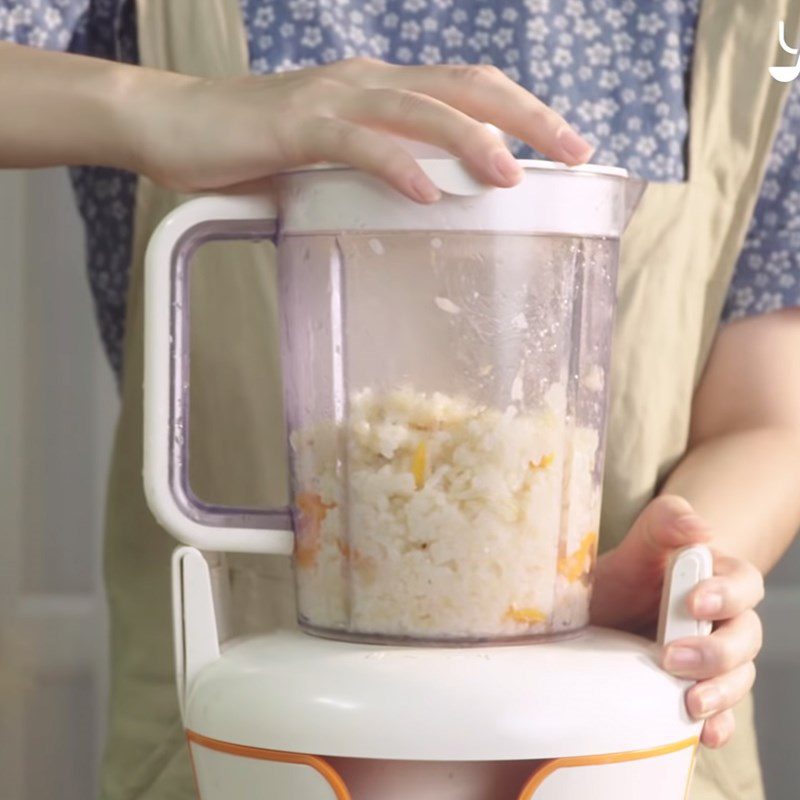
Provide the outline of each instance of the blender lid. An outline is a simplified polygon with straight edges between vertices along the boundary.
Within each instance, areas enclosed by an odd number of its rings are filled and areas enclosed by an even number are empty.
[[[589,755],[655,748],[697,737],[702,725],[687,717],[683,696],[688,685],[658,668],[656,645],[629,634],[591,628],[574,638],[542,644],[465,648],[423,648],[360,644],[323,640],[298,631],[286,631],[230,642],[217,660],[202,668],[189,687],[184,712],[185,727],[194,733],[225,742],[276,750],[332,756],[418,760],[507,760]]]
[[[517,159],[517,163],[525,170],[553,170],[565,172],[604,175],[611,175],[625,178],[629,177],[628,171],[620,167],[592,164],[586,164],[578,166],[570,166],[565,163],[541,159]],[[350,171],[357,172],[356,168],[347,164],[330,162],[319,162],[321,163],[306,165],[286,170],[278,174],[282,175],[319,171],[336,170]],[[427,162],[440,161],[459,163],[455,158],[438,157],[436,158],[422,158],[418,159],[423,165]]]
[[[425,170],[430,169],[432,162],[445,162],[459,166],[462,172],[466,172],[458,158],[445,149],[426,142],[407,138],[394,134],[386,134],[389,138],[419,161]],[[518,164],[525,170],[534,170],[539,169],[580,172],[591,174],[615,175],[619,177],[628,177],[627,170],[617,167],[588,164],[575,167],[570,167],[564,163],[540,159],[517,159]],[[325,162],[296,168],[286,172],[298,172],[318,170],[356,170],[349,165]],[[484,123],[484,127],[496,136],[500,142],[505,142],[508,146],[510,137],[493,124]],[[487,188],[473,179],[476,186]]]
[[[583,237],[619,238],[628,222],[632,205],[638,197],[642,183],[620,168],[594,165],[571,167],[556,162],[532,160],[521,161],[523,178],[515,187],[499,188],[484,184],[475,179],[458,160],[451,158],[420,158],[418,163],[442,192],[442,199],[430,205],[416,204],[376,178],[351,167],[333,164],[318,164],[283,173],[277,177],[282,233],[287,234],[337,234],[345,232],[419,231],[565,235]]]

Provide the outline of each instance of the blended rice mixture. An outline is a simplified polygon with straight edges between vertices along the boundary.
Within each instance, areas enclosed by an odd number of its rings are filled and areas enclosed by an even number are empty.
[[[296,479],[295,508],[297,538],[295,556],[299,609],[302,621],[316,628],[367,635],[450,640],[530,636],[579,628],[587,623],[591,568],[596,551],[601,492],[594,473],[598,444],[597,430],[573,427],[563,418],[562,387],[553,387],[543,408],[534,413],[492,409],[459,398],[404,389],[382,394],[365,389],[351,397],[348,421],[340,426],[330,421],[291,434]]]

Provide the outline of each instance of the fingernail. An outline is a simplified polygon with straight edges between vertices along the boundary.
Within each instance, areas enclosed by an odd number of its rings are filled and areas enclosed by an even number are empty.
[[[665,669],[671,672],[682,672],[698,666],[702,663],[702,657],[699,651],[693,648],[683,647],[675,647],[667,650],[664,660],[664,665]]]
[[[441,194],[437,187],[425,176],[416,175],[410,180],[410,185],[412,192],[417,199],[425,203],[432,203],[437,201],[441,198]]]
[[[557,134],[556,139],[560,148],[566,157],[564,160],[570,162],[584,162],[588,160],[594,152],[595,148],[586,140],[582,137],[571,127],[565,125]]]
[[[714,686],[697,690],[697,701],[700,708],[699,716],[704,717],[708,716],[720,709],[723,700],[721,692]]]
[[[492,158],[492,162],[495,173],[503,183],[517,183],[521,175],[521,168],[511,153],[504,149],[496,152]]]
[[[723,596],[718,592],[711,592],[702,593],[697,599],[695,605],[697,613],[704,615],[713,615],[721,611],[723,606]]]

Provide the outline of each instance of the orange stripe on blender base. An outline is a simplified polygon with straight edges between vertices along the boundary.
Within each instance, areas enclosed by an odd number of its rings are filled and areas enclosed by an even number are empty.
[[[694,760],[699,740],[696,736],[681,741],[646,750],[598,755],[557,758],[548,761],[536,770],[519,795],[518,800],[535,800],[535,791],[540,788],[546,778],[558,770],[564,768],[613,764],[646,759],[670,754],[690,747],[694,749],[692,760]],[[691,768],[687,780],[687,794],[691,773]]]
[[[546,761],[537,768],[522,790],[517,800],[535,800],[535,791],[542,786],[546,778],[560,769],[621,763],[663,756],[688,748],[693,748],[692,762],[687,779],[687,797],[699,739],[692,737],[681,741],[646,750],[596,755],[557,758]],[[333,790],[338,800],[352,800],[350,793],[338,772],[323,758],[311,755],[270,750],[235,744],[209,738],[191,731],[186,731],[187,742],[219,752],[246,758],[307,766],[316,770],[327,782]],[[197,780],[192,757],[193,771]]]
[[[271,750],[235,744],[213,739],[191,731],[186,731],[186,737],[189,742],[214,751],[246,758],[307,766],[316,770],[327,782],[333,790],[338,800],[352,800],[351,796],[341,777],[332,766],[322,758],[311,755]]]

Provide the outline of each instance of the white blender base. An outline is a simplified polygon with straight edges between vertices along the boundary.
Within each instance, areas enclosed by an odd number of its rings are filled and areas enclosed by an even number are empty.
[[[525,762],[489,762],[415,762],[325,758],[243,747],[188,734],[200,800],[389,800],[569,800],[641,800],[644,786],[649,800],[677,800],[686,797],[697,744],[696,738],[649,751]]]
[[[541,645],[455,649],[392,647],[321,640],[297,631],[281,631],[219,644],[208,566],[199,551],[182,547],[173,558],[175,643],[179,695],[200,800],[642,800],[685,800],[702,724],[687,717],[684,700],[687,684],[663,672],[657,664],[656,645],[628,634],[588,627],[580,637]],[[665,589],[659,641],[707,633],[686,612],[685,595],[711,571],[710,553],[703,548],[687,548],[674,561]]]

